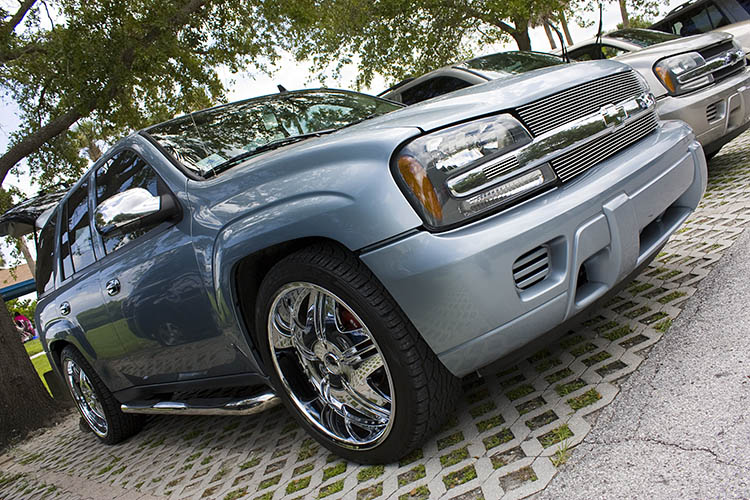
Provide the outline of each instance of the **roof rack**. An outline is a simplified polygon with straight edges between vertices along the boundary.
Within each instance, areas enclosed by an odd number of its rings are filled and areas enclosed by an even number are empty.
[[[416,77],[408,77],[403,80],[384,90],[375,96],[380,97],[387,93],[396,89],[416,79],[414,78]]]

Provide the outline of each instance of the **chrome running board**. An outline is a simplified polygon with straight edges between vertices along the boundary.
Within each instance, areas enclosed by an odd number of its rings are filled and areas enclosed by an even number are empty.
[[[280,401],[273,391],[265,390],[260,393],[250,397],[242,398],[231,398],[227,397],[217,398],[198,398],[179,401],[133,401],[121,405],[121,412],[126,413],[148,414],[197,415],[250,415],[258,413],[277,405]]]

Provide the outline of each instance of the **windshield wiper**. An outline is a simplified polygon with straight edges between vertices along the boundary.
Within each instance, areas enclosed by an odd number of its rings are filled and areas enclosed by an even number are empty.
[[[249,151],[242,153],[227,160],[213,167],[202,175],[207,179],[220,173],[257,154],[302,141],[309,138],[317,137],[334,132],[339,129],[326,129],[318,131],[280,138],[257,147]]]

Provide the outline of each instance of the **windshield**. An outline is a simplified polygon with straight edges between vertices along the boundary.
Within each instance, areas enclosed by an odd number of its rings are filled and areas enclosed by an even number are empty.
[[[643,48],[649,47],[649,46],[681,38],[677,35],[652,30],[640,29],[624,29],[622,30],[615,31],[605,35],[609,38],[617,39],[637,45]]]
[[[510,51],[480,57],[469,60],[462,64],[465,68],[500,73],[504,73],[513,75],[551,66],[563,64],[564,60],[557,56],[542,53],[526,51]]]
[[[231,163],[232,158],[244,158],[297,140],[302,136],[309,136],[332,131],[371,117],[381,115],[400,108],[398,104],[366,95],[342,91],[317,90],[285,93],[242,101],[197,112],[152,127],[146,130],[151,137],[190,170],[204,177],[214,169],[222,170]]]

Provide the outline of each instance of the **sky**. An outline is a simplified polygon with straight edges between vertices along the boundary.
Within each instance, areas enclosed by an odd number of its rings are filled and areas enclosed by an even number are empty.
[[[277,92],[277,84],[281,84],[289,90],[320,87],[320,82],[311,79],[310,64],[305,62],[296,62],[289,54],[285,54],[275,66],[272,76],[259,73],[246,73],[232,74],[228,72],[220,72],[222,79],[228,87],[228,100],[233,101]],[[7,149],[10,134],[19,126],[18,107],[4,96],[0,96],[0,152]],[[581,28],[569,19],[571,34],[574,42],[579,42],[595,36],[598,25],[598,13],[588,16],[593,25],[587,28]],[[603,17],[603,28],[605,32],[615,29],[621,20],[617,2],[606,4]],[[356,77],[356,67],[350,65],[345,68],[340,79],[336,80],[329,78],[327,82],[329,87],[352,88]],[[36,189],[27,174],[19,177],[8,175],[4,184],[17,186],[20,190],[30,196],[36,193]],[[536,28],[531,31],[532,49],[542,51],[550,50],[549,42],[542,28]],[[364,92],[377,93],[386,88],[386,82],[382,77],[376,77],[370,88],[363,89]],[[491,53],[503,50],[512,50],[516,48],[514,43],[482,48],[482,53]],[[662,15],[683,2],[683,0],[670,0],[662,10]],[[7,256],[6,249],[0,249],[1,252]]]

